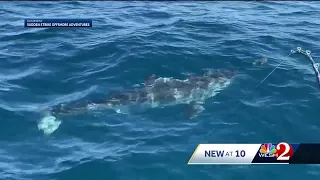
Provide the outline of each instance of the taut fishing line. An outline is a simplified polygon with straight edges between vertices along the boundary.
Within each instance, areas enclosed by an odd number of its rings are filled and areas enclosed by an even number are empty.
[[[311,51],[307,50],[303,51],[301,47],[297,47],[297,49],[295,50],[291,50],[289,54],[285,57],[288,57],[292,55],[293,54],[301,54],[307,56],[311,63],[313,67],[314,73],[315,71],[315,76],[316,76],[319,87],[320,87],[320,78],[319,67],[319,63],[316,63],[313,59],[311,55]],[[284,62],[284,59],[279,62],[279,63],[270,73],[266,75],[264,79],[260,81],[256,87],[251,91],[243,98],[242,97],[241,101],[236,104],[231,110],[230,114],[232,114],[241,103],[243,101],[247,99],[262,83]],[[214,128],[212,128],[212,130],[206,135],[210,135],[213,132]]]

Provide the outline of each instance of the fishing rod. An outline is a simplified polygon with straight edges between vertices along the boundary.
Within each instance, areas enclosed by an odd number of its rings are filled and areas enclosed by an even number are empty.
[[[301,47],[297,47],[297,49],[295,50],[291,50],[287,57],[291,56],[293,54],[301,54],[307,56],[311,63],[313,67],[314,72],[319,86],[320,88],[320,78],[319,67],[319,63],[316,63],[313,59],[311,55],[311,51],[309,50],[305,50],[304,52]],[[274,68],[273,69],[270,73],[265,76],[264,79],[259,82],[258,85],[243,98],[242,98],[240,102],[238,102],[230,112],[233,113],[241,103],[241,101],[243,101],[247,99],[264,81],[284,62],[285,61],[283,60],[285,59],[281,60],[279,64]],[[213,132],[214,128],[213,128],[207,135],[209,135]]]

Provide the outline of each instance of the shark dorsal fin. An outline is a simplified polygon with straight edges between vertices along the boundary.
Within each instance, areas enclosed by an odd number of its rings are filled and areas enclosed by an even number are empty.
[[[148,86],[152,84],[156,81],[156,79],[160,78],[154,74],[152,74],[152,75],[148,77],[145,81],[145,85]]]

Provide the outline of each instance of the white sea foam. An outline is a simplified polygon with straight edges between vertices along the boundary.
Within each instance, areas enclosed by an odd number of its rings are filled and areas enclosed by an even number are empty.
[[[61,123],[61,121],[56,119],[56,117],[52,116],[46,116],[44,117],[39,121],[38,125],[38,129],[43,131],[45,133],[43,134],[49,135],[59,128],[59,127]]]

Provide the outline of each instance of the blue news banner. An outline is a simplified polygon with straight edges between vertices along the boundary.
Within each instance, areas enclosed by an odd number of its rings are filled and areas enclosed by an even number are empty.
[[[256,144],[199,144],[192,155],[188,163],[189,164],[320,164],[320,144],[292,144],[284,142],[273,144],[272,143]]]
[[[25,27],[28,28],[57,28],[66,27],[70,28],[75,27],[82,27],[80,28],[92,27],[92,19],[25,19],[24,24]]]

